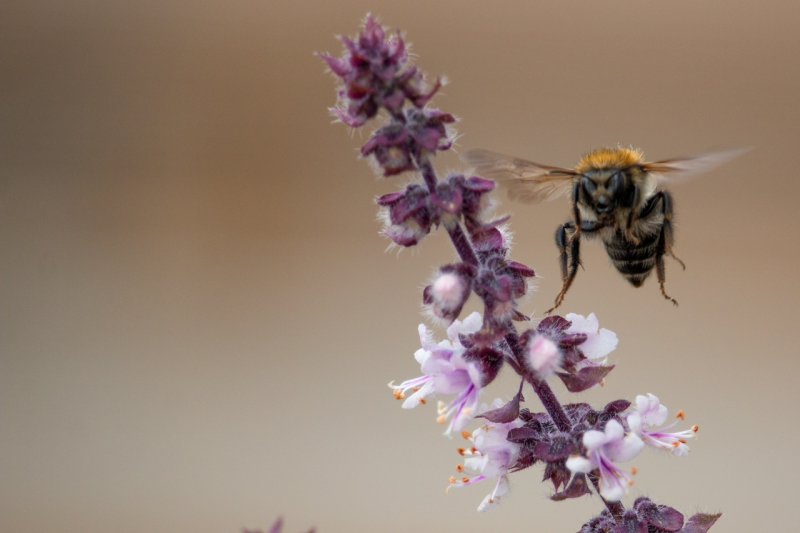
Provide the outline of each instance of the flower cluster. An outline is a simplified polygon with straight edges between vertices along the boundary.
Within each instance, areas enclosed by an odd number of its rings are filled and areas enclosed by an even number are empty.
[[[518,309],[521,298],[527,294],[535,270],[509,258],[508,218],[484,220],[495,183],[481,177],[453,173],[440,180],[432,164],[432,155],[452,146],[454,115],[425,107],[441,85],[439,81],[425,89],[423,76],[408,61],[407,47],[399,33],[390,35],[369,15],[362,33],[356,39],[342,39],[346,49],[341,57],[320,54],[332,72],[341,79],[340,104],[333,112],[343,123],[359,128],[382,111],[386,122],[375,130],[361,150],[361,156],[371,158],[384,176],[418,171],[422,179],[376,199],[385,225],[382,233],[398,246],[416,246],[433,228],[444,227],[458,255],[458,260],[441,267],[422,292],[422,300],[432,318],[447,325],[447,339],[436,343],[425,324],[418,326],[421,348],[414,353],[423,375],[390,387],[405,409],[427,404],[431,397],[439,398],[436,418],[450,436],[459,432],[471,445],[457,450],[465,459],[455,468],[460,475],[451,477],[449,487],[466,487],[491,478],[495,484],[478,508],[480,512],[496,507],[510,493],[509,476],[541,463],[545,480],[553,484],[552,500],[560,501],[598,493],[607,509],[583,525],[580,533],[704,533],[720,516],[697,514],[685,522],[682,513],[640,497],[627,510],[622,503],[636,469],[625,469],[620,465],[633,459],[647,446],[668,450],[679,457],[688,454],[687,441],[698,429],[671,432],[673,425],[664,426],[669,412],[653,394],[637,396],[634,404],[621,398],[597,410],[586,403],[560,404],[547,380],[556,375],[569,393],[577,393],[602,384],[615,365],[606,364],[609,355],[618,345],[617,335],[600,327],[595,315],[548,316],[519,333],[515,324],[531,320]],[[510,367],[520,378],[519,390],[506,404],[499,400],[478,410],[480,396],[503,369]],[[521,406],[526,385],[533,390],[545,410],[537,413]],[[484,309],[459,320],[466,303],[474,293]],[[472,421],[483,422],[474,432],[465,429]]]
[[[646,497],[641,497],[635,500],[631,510],[625,512],[620,519],[615,518],[607,509],[583,525],[578,533],[706,533],[722,514],[711,514],[697,513],[684,522],[683,514],[671,507],[656,504]]]
[[[618,341],[614,333],[606,329],[599,329],[598,321],[593,312],[587,317],[570,313],[566,317],[550,316],[541,321],[535,329],[529,329],[521,335],[521,341],[526,349],[526,362],[531,369],[544,378],[556,373],[570,392],[581,392],[602,383],[604,378],[615,367],[605,365],[608,354],[616,348]]]
[[[339,90],[339,96],[345,107],[333,109],[334,114],[345,123],[353,127],[359,127],[375,116],[382,107],[387,109],[394,114],[400,112],[406,99],[410,100],[417,108],[422,108],[441,86],[439,79],[431,89],[425,92],[423,78],[414,66],[405,69],[408,58],[408,50],[399,32],[387,38],[385,30],[371,15],[367,15],[364,31],[354,41],[344,37],[340,38],[345,46],[345,54],[340,58],[325,54],[319,54],[334,74],[341,78],[343,85]]]
[[[459,221],[460,217],[481,209],[482,197],[494,188],[493,182],[475,176],[467,178],[459,174],[451,174],[444,180],[438,183],[434,191],[419,183],[411,183],[404,190],[380,196],[376,201],[383,208],[381,212],[386,224],[384,232],[395,243],[402,246],[414,246],[429,233],[432,227],[444,224],[451,227]]]

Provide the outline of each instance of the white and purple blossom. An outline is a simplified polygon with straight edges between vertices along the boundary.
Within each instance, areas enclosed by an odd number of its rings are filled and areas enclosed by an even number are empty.
[[[696,424],[691,429],[679,432],[670,432],[666,431],[677,425],[677,421],[667,426],[656,429],[648,429],[664,425],[668,417],[668,410],[655,395],[649,393],[645,396],[637,395],[635,410],[627,414],[626,420],[631,430],[635,433],[647,444],[654,447],[668,450],[678,456],[687,456],[690,450],[686,443],[686,439],[694,437],[699,428]],[[683,412],[679,411],[677,418],[683,419]]]
[[[478,474],[472,478],[464,477],[459,480],[453,477],[449,480],[452,487],[464,487],[491,478],[496,478],[495,488],[484,498],[478,508],[478,512],[484,512],[497,506],[510,491],[508,476],[509,469],[516,463],[519,457],[520,445],[507,440],[508,431],[522,426],[522,422],[518,419],[508,423],[487,423],[470,434],[464,431],[464,436],[474,444],[469,450],[459,449],[459,453],[465,457],[464,465],[456,468],[461,471],[465,468]],[[488,409],[484,403],[480,411],[484,412],[502,407],[503,403],[498,397]]]
[[[467,335],[477,332],[481,327],[483,321],[481,315],[475,311],[462,322],[457,320],[447,328],[448,339],[434,344],[425,325],[420,323],[419,331],[422,348],[415,353],[415,357],[420,364],[423,375],[397,385],[389,384],[397,399],[404,399],[403,408],[412,408],[425,403],[427,396],[456,394],[455,398],[448,403],[440,402],[437,421],[442,424],[451,419],[445,434],[449,435],[454,431],[460,431],[474,417],[480,391],[485,381],[480,364],[464,359],[466,349],[461,343],[459,335]],[[404,395],[410,390],[415,391],[409,396]]]
[[[580,344],[580,349],[584,356],[591,361],[584,361],[584,365],[601,365],[606,363],[607,357],[617,347],[618,339],[615,333],[605,328],[599,328],[599,323],[597,318],[593,312],[587,317],[572,313],[568,313],[565,318],[572,324],[563,332],[567,334],[581,334],[586,335],[586,340]]]
[[[587,473],[597,470],[600,476],[600,494],[608,501],[614,502],[620,500],[625,494],[632,481],[626,472],[614,463],[632,460],[644,447],[643,441],[634,433],[625,434],[623,426],[615,420],[610,420],[606,425],[604,431],[590,430],[585,432],[583,436],[583,445],[586,449],[587,457],[576,455],[570,457],[566,462],[567,468],[574,473]]]

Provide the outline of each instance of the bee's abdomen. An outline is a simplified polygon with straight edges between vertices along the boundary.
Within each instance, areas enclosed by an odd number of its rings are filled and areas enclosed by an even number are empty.
[[[653,270],[656,260],[658,241],[658,234],[646,236],[637,244],[620,237],[606,243],[606,250],[616,269],[635,287],[639,287]]]

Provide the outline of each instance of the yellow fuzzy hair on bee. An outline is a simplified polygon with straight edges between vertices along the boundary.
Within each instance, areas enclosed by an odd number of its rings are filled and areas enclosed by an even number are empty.
[[[639,164],[643,162],[643,154],[641,150],[618,147],[614,148],[605,147],[593,150],[581,158],[575,170],[581,175],[591,170],[608,169],[620,169],[628,167],[635,164]]]

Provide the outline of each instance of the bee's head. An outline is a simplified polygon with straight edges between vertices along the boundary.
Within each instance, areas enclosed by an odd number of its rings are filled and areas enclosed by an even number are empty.
[[[594,150],[583,157],[576,168],[581,180],[580,190],[583,201],[597,213],[601,220],[611,218],[618,207],[632,207],[635,191],[632,174],[638,170],[638,166],[642,161],[642,153],[637,150],[622,148],[602,148]]]

